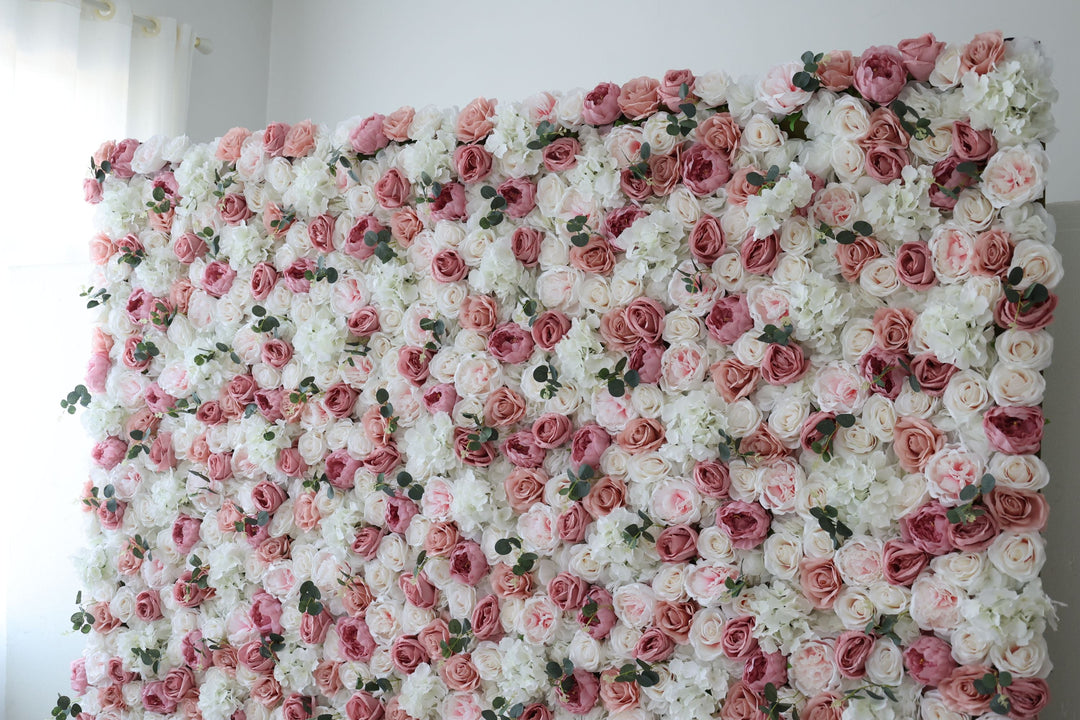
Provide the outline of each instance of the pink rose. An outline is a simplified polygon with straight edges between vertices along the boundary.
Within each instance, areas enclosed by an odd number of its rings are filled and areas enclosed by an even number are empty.
[[[695,487],[705,496],[715,498],[723,498],[727,496],[730,486],[730,475],[727,466],[719,462],[720,461],[699,461],[695,466],[693,472],[693,479]]]
[[[440,673],[447,686],[453,691],[471,691],[479,687],[480,677],[469,653],[461,653],[448,658],[440,669]]]
[[[397,369],[400,375],[413,384],[419,386],[428,378],[430,373],[429,364],[435,352],[429,349],[415,346],[403,346],[398,349]]]
[[[1014,678],[1012,683],[1004,690],[1009,699],[1011,708],[1009,716],[1017,720],[1036,720],[1049,701],[1049,690],[1047,682],[1043,678],[1033,677]]]
[[[941,694],[945,704],[951,711],[973,715],[981,715],[989,710],[991,695],[981,693],[975,686],[975,682],[991,672],[993,668],[983,665],[963,665],[955,668],[947,678],[940,682],[937,688]]]
[[[960,119],[954,122],[952,128],[952,136],[951,153],[963,161],[980,162],[986,160],[997,151],[997,145],[991,130],[974,130],[969,121]]]
[[[716,301],[705,320],[706,326],[711,337],[721,344],[731,345],[744,333],[751,329],[754,324],[750,314],[745,295],[728,295]]]
[[[143,685],[141,696],[142,703],[145,709],[151,712],[166,715],[175,711],[177,704],[175,700],[169,698],[165,691],[165,682],[162,680],[154,680]]]
[[[374,188],[377,200],[382,207],[389,209],[401,207],[407,202],[411,191],[411,186],[407,178],[397,168],[391,168],[379,179]]]
[[[880,105],[887,105],[895,99],[906,84],[907,74],[902,55],[894,46],[875,46],[867,49],[861,55],[854,74],[854,85],[865,99]]]
[[[546,455],[545,450],[536,445],[531,431],[524,430],[509,435],[501,446],[501,451],[510,463],[519,468],[537,468],[542,466]]]
[[[674,652],[675,646],[674,640],[655,626],[646,629],[639,638],[632,652],[634,658],[650,663],[659,662],[667,659]]]
[[[587,603],[586,597],[588,589],[588,585],[583,579],[565,571],[560,573],[549,582],[547,589],[548,595],[558,608],[563,611],[578,610]]]
[[[974,254],[971,264],[971,270],[973,274],[985,277],[1005,277],[1011,263],[1013,252],[1013,245],[1009,234],[1000,228],[994,228],[976,235],[974,247]]]
[[[264,590],[260,590],[255,593],[249,614],[253,624],[263,636],[270,633],[280,634],[283,632],[281,623],[282,605],[280,601],[269,594]]]
[[[967,174],[959,172],[958,167],[962,161],[956,154],[951,154],[944,159],[934,164],[932,171],[934,178],[934,183],[930,191],[931,206],[951,210],[956,206],[958,192],[974,183],[974,178]]]
[[[556,699],[560,706],[570,713],[577,715],[583,715],[589,712],[596,704],[600,692],[599,681],[594,674],[580,668],[575,668],[570,676],[559,683],[556,692]]]
[[[611,437],[603,428],[596,424],[588,424],[583,426],[574,434],[571,447],[571,460],[575,467],[587,465],[595,468],[599,466],[600,457],[611,443]]]
[[[449,555],[450,568],[449,572],[451,577],[467,585],[474,586],[487,574],[489,567],[483,552],[478,544],[470,540],[463,540],[456,545]]]
[[[474,607],[471,618],[474,637],[480,640],[488,640],[497,639],[503,633],[500,617],[500,609],[498,597],[492,594],[484,597]]]
[[[286,123],[276,122],[267,126],[263,133],[263,150],[269,157],[277,157],[282,155],[286,136],[290,130],[290,126]]]
[[[365,621],[358,617],[341,617],[336,623],[335,628],[339,638],[339,645],[341,654],[346,660],[366,662],[370,659],[376,648],[376,643],[371,634]]]
[[[327,455],[324,460],[326,473],[331,485],[340,489],[349,489],[353,487],[355,474],[360,467],[360,461],[352,457],[346,448],[341,448]]]
[[[494,445],[491,441],[480,443],[480,447],[475,447],[475,440],[470,440],[469,435],[474,433],[469,429],[462,427],[455,427],[454,432],[453,444],[455,453],[464,464],[480,467],[487,467],[495,460],[497,453]]]
[[[765,702],[763,697],[749,689],[743,682],[735,682],[728,690],[719,716],[720,720],[762,720],[765,716],[759,709]]]
[[[781,652],[766,653],[758,649],[758,651],[750,655],[743,668],[742,680],[749,689],[755,692],[763,692],[769,683],[777,687],[783,686],[787,681],[787,659]]]
[[[283,142],[282,155],[291,158],[299,158],[308,155],[314,147],[317,128],[310,120],[303,120],[290,128]]]
[[[84,201],[90,204],[97,204],[101,202],[103,195],[101,183],[93,178],[85,178],[83,182],[84,197]]]
[[[328,214],[321,214],[312,219],[308,225],[308,232],[311,243],[314,248],[324,253],[328,253],[333,252],[334,248],[333,240],[336,221],[336,217]]]
[[[628,368],[638,372],[640,382],[646,384],[655,383],[659,381],[663,371],[663,358],[665,351],[664,344],[650,344],[643,342],[638,342],[633,346],[628,357]]]
[[[515,220],[523,218],[536,207],[535,197],[537,189],[536,184],[526,178],[512,178],[505,181],[498,186],[497,191],[506,201],[505,213]]]
[[[515,364],[524,363],[531,355],[533,350],[534,342],[530,332],[516,323],[510,322],[498,326],[489,337],[487,347],[492,356],[501,362]]]
[[[259,263],[253,268],[250,284],[250,289],[255,300],[265,300],[273,289],[277,282],[279,277],[277,271],[274,266],[268,263]]]
[[[638,707],[640,698],[639,684],[635,681],[619,681],[620,670],[614,668],[608,668],[601,674],[600,685],[600,699],[606,711],[610,713],[618,713],[631,710]]]
[[[889,183],[901,177],[902,171],[910,162],[907,151],[901,148],[875,144],[867,149],[865,155],[865,172],[872,179],[882,183]]]
[[[223,220],[230,225],[238,225],[253,216],[253,213],[248,206],[244,196],[237,193],[228,193],[221,198],[218,203],[218,210]]]
[[[629,119],[634,120],[644,119],[656,112],[660,101],[658,90],[660,83],[656,79],[648,77],[638,77],[627,82],[621,86],[617,102],[621,113]]]
[[[173,243],[173,250],[174,254],[181,263],[190,264],[196,259],[202,257],[208,250],[206,243],[203,239],[191,232],[187,232],[175,239]]]
[[[1013,328],[1030,331],[1043,329],[1053,321],[1053,313],[1057,306],[1059,299],[1057,295],[1051,292],[1046,299],[1035,303],[1023,300],[1023,310],[1021,311],[1021,304],[1010,301],[1004,296],[1000,297],[994,309],[995,324],[1002,328]]]
[[[592,586],[586,594],[585,605],[595,604],[597,609],[591,616],[586,617],[583,610],[578,613],[577,620],[591,637],[597,640],[605,639],[617,622],[611,594],[601,586]]]
[[[364,690],[359,690],[353,694],[346,704],[346,714],[349,720],[382,720],[385,715],[386,708],[380,700]]]
[[[433,414],[439,412],[451,413],[459,398],[453,385],[445,383],[440,383],[426,389],[422,397],[424,405],[428,412]]]
[[[983,496],[983,500],[989,513],[1003,530],[1014,532],[1040,532],[1045,529],[1049,508],[1045,496],[1035,491],[1015,488],[999,485],[988,495]]]
[[[457,118],[456,129],[456,136],[460,143],[471,143],[484,139],[494,129],[494,124],[491,119],[495,112],[496,101],[478,97],[465,106]]]
[[[527,468],[517,467],[507,475],[503,482],[509,506],[518,514],[528,511],[535,503],[542,501],[547,478],[542,472]]]
[[[945,43],[937,41],[931,32],[915,38],[905,39],[897,43],[897,48],[901,55],[905,69],[917,82],[926,82],[934,68],[937,57],[945,47]]]
[[[682,524],[665,528],[656,538],[656,550],[661,561],[672,563],[687,561],[697,556],[697,547],[698,533],[688,525]]]
[[[913,543],[894,538],[885,542],[882,555],[882,570],[885,578],[890,584],[910,587],[921,573],[929,564],[929,558],[927,554]]]
[[[840,634],[836,642],[835,656],[840,675],[846,678],[855,679],[863,677],[866,673],[865,665],[874,645],[874,637],[863,632],[855,630],[848,630]]]
[[[724,251],[726,246],[724,234],[719,221],[714,215],[704,214],[695,224],[690,234],[689,241],[689,248],[691,253],[698,262],[710,265],[716,261]]]
[[[752,274],[765,275],[771,275],[779,260],[779,241],[775,234],[768,235],[762,238],[756,238],[751,235],[744,240],[739,249],[741,261],[745,271]]]
[[[937,556],[946,554],[955,549],[949,533],[950,522],[947,518],[947,510],[939,503],[932,500],[900,518],[902,537],[920,550],[930,555]]]
[[[749,396],[754,390],[760,377],[760,370],[756,367],[746,365],[733,356],[716,363],[710,367],[710,373],[715,386],[718,392],[725,401],[730,403]]]
[[[406,207],[391,215],[391,230],[393,238],[403,247],[409,247],[416,235],[422,231],[424,227],[414,208]]]
[[[809,367],[809,363],[800,346],[794,343],[783,345],[776,343],[770,343],[763,356],[760,368],[762,378],[771,385],[787,385],[797,381],[805,374]]]
[[[225,262],[214,260],[207,265],[204,271],[202,279],[202,287],[207,293],[216,298],[220,298],[228,292],[237,274],[235,269]]]
[[[957,666],[952,657],[951,646],[946,642],[933,635],[921,635],[910,644],[903,652],[904,664],[912,678],[925,685],[933,687],[937,686],[949,676]]]
[[[440,283],[449,283],[458,281],[464,278],[468,271],[465,261],[457,251],[451,248],[438,251],[432,258],[430,270],[433,279]]]
[[[391,140],[398,142],[404,142],[409,140],[409,132],[416,113],[413,108],[409,106],[403,106],[384,118],[382,131]]]
[[[957,367],[949,363],[940,362],[932,353],[923,353],[914,357],[910,363],[911,371],[919,385],[920,391],[933,397],[939,397],[943,395],[950,379],[958,371]]]
[[[374,246],[367,244],[368,232],[377,235],[386,228],[372,215],[361,215],[346,235],[341,251],[359,260],[364,260],[374,255]]]
[[[384,533],[379,527],[369,525],[358,529],[351,545],[351,550],[364,559],[369,560],[373,558],[377,551],[382,537]]]
[[[538,260],[544,235],[540,230],[525,226],[518,226],[514,231],[511,237],[511,249],[516,259],[526,267],[534,267]]]
[[[435,221],[450,220],[463,220],[466,216],[466,200],[464,188],[461,184],[454,182],[443,184],[440,192],[430,203],[431,218]]]
[[[458,145],[453,154],[453,162],[455,170],[462,182],[470,184],[480,182],[490,174],[494,157],[482,146],[477,144]]]
[[[494,298],[487,295],[469,295],[463,300],[459,309],[458,321],[462,328],[487,333],[494,329],[498,319],[498,309]]]
[[[577,163],[577,157],[581,150],[580,144],[576,138],[570,137],[560,137],[545,146],[542,152],[542,161],[546,169],[550,172],[561,172],[574,168]]]
[[[731,541],[733,547],[744,550],[753,549],[763,542],[768,532],[771,522],[771,516],[764,508],[757,504],[740,501],[732,501],[721,506],[716,512],[716,525]]]
[[[684,184],[691,192],[700,197],[712,194],[726,183],[731,177],[731,171],[726,158],[700,142],[694,145],[682,155],[681,164],[681,172]]]
[[[831,609],[842,586],[842,581],[839,572],[831,559],[821,559],[806,557],[800,562],[799,571],[799,581],[803,593],[815,608],[822,610]]]
[[[418,514],[419,510],[413,501],[405,497],[394,496],[386,499],[384,513],[384,520],[388,529],[392,532],[400,534],[405,533],[413,517]]]
[[[987,549],[999,533],[999,529],[992,515],[983,513],[969,522],[957,523],[950,523],[948,530],[949,542],[958,550],[965,552],[979,552]]]
[[[755,625],[755,620],[753,616],[741,616],[727,621],[724,625],[721,633],[720,646],[724,656],[734,660],[745,660],[758,651],[758,642],[752,633]]]
[[[964,47],[960,63],[960,74],[962,75],[970,71],[982,76],[991,71],[1004,56],[1004,46],[1003,33],[998,30],[978,34]]]
[[[374,114],[364,119],[351,131],[349,139],[353,150],[362,155],[374,155],[381,149],[388,145],[390,139],[382,132],[385,118],[382,114]]]
[[[983,427],[992,448],[999,452],[1016,455],[1038,453],[1040,449],[1045,421],[1040,407],[1006,407],[998,406],[990,409],[983,415]]]
[[[243,144],[252,133],[248,129],[240,127],[235,127],[227,131],[225,135],[220,138],[214,155],[217,159],[235,163],[239,159]]]
[[[702,144],[722,156],[730,163],[738,148],[742,130],[730,113],[722,112],[710,116],[700,123],[696,129],[697,136]]]
[[[557,532],[561,540],[570,543],[578,543],[583,540],[592,517],[580,502],[575,502],[565,511],[558,516],[556,526]]]
[[[375,307],[368,305],[357,309],[346,319],[346,326],[350,333],[357,337],[367,337],[380,330],[380,324],[378,312]]]
[[[855,60],[850,52],[845,50],[835,50],[826,54],[818,65],[817,75],[823,87],[834,92],[841,92],[850,88],[854,78],[855,66]]]
[[[536,445],[545,449],[553,449],[561,446],[570,440],[572,432],[572,424],[569,418],[564,415],[553,413],[546,413],[539,416],[532,425],[532,431]]]
[[[134,177],[134,171],[132,170],[131,163],[133,156],[140,144],[136,139],[128,138],[118,143],[114,148],[109,158],[111,165],[111,172],[118,178],[126,180]]]
[[[110,436],[105,440],[98,443],[94,446],[91,452],[91,457],[94,462],[106,470],[110,470],[120,463],[124,458],[127,452],[127,444],[120,437]]]
[[[921,472],[931,456],[943,447],[945,437],[941,430],[926,421],[916,418],[902,417],[894,424],[894,450],[898,457],[901,467],[910,472]]]
[[[391,646],[390,653],[391,660],[395,668],[404,675],[411,675],[421,663],[425,663],[429,658],[423,646],[416,638],[416,636],[404,635],[396,638]]]
[[[157,590],[144,590],[137,595],[135,601],[135,615],[144,622],[151,622],[162,617],[160,595]]]
[[[621,113],[619,105],[620,88],[613,83],[607,82],[598,85],[585,96],[581,112],[582,121],[591,125],[600,126],[610,124],[620,117]]]
[[[678,70],[667,70],[658,89],[661,100],[671,112],[678,112],[680,104],[693,103],[698,99],[694,93],[695,77],[689,69],[682,69]],[[686,98],[682,97],[682,85],[687,85]]]

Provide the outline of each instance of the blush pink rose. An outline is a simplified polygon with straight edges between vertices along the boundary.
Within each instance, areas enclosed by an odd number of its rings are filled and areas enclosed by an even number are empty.
[[[903,652],[904,664],[912,678],[924,685],[935,687],[949,677],[958,664],[953,660],[951,646],[943,640],[933,635],[921,635],[912,642]]]
[[[991,71],[1004,56],[1004,46],[1003,33],[999,30],[978,34],[965,46],[960,59],[960,75],[970,71],[982,76]]]
[[[665,74],[658,89],[661,101],[672,112],[677,112],[681,104],[697,102],[698,97],[694,95],[695,77],[689,69],[681,69],[679,70],[668,70]],[[682,97],[682,85],[687,85],[686,98]]]
[[[196,259],[201,257],[207,252],[208,248],[204,240],[193,233],[187,232],[175,239],[172,246],[174,254],[181,263],[190,264]]]
[[[403,106],[384,118],[382,131],[391,140],[398,142],[405,142],[410,139],[409,134],[410,129],[415,116],[415,112],[413,108],[409,106]]]
[[[537,468],[542,466],[547,452],[535,444],[531,431],[524,430],[509,435],[500,447],[503,454],[510,463],[520,468]]]
[[[875,46],[866,49],[860,57],[854,75],[854,84],[865,99],[880,105],[887,105],[897,98],[906,83],[907,73],[901,53],[893,46]]]
[[[532,431],[535,443],[540,447],[546,449],[553,449],[561,446],[571,439],[572,431],[572,423],[567,416],[556,413],[546,413],[539,416],[532,425]]]
[[[648,77],[638,77],[624,83],[620,90],[617,102],[620,110],[624,116],[632,120],[640,120],[646,118],[656,112],[660,102],[658,91],[660,83],[656,79]]]
[[[311,120],[303,120],[290,128],[283,142],[282,155],[291,158],[299,158],[308,155],[314,147],[317,128]]]
[[[702,144],[722,156],[730,163],[738,148],[742,130],[730,113],[722,112],[710,116],[700,123],[696,129],[697,136]]]
[[[855,66],[855,59],[849,51],[835,50],[826,54],[818,66],[818,77],[823,87],[834,92],[841,92],[850,88],[854,78]]]
[[[215,260],[206,266],[202,279],[202,288],[213,297],[220,298],[229,291],[237,273],[228,263]]]
[[[910,472],[921,472],[931,456],[944,446],[945,436],[943,432],[928,421],[905,416],[898,419],[894,426],[894,450],[898,457],[901,467]]]
[[[507,475],[503,482],[508,503],[513,511],[520,514],[527,511],[536,503],[542,501],[547,479],[545,475],[540,471],[533,469],[517,467]]]
[[[439,412],[451,413],[459,398],[453,385],[446,383],[440,383],[426,389],[422,397],[424,405],[428,412],[433,414]]]
[[[1035,491],[1015,488],[999,485],[988,495],[982,497],[989,513],[1003,530],[1014,532],[1040,532],[1045,529],[1049,510],[1048,503],[1044,495]]]
[[[953,669],[949,676],[939,683],[937,688],[941,695],[947,708],[956,712],[977,716],[989,711],[991,695],[982,693],[975,688],[975,682],[993,670],[989,666],[981,665],[963,665]]]

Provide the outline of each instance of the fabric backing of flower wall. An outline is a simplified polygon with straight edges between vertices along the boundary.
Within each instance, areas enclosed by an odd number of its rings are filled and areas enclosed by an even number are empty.
[[[477,98],[460,111],[405,107],[327,128],[306,123],[231,130],[211,145],[161,137],[103,144],[84,187],[99,219],[87,304],[97,316],[89,374],[63,404],[80,415],[96,443],[82,501],[91,523],[74,626],[88,641],[54,717],[407,720],[871,718],[1035,718],[1048,701],[1045,632],[1055,613],[1041,585],[1048,471],[1039,456],[1050,324],[1062,269],[1043,199],[1054,97],[1047,58],[1037,43],[990,32],[950,45],[928,35],[862,51],[809,52],[753,81],[681,70],[511,103]]]

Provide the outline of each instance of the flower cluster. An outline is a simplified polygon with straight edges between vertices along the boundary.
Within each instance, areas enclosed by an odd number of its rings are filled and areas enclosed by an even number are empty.
[[[1061,264],[1043,199],[1054,93],[1040,46],[990,32],[953,46],[927,35],[862,52],[809,53],[751,83],[681,70],[508,104],[479,97],[459,112],[406,107],[324,128],[308,122],[232,130],[210,145],[160,137],[103,144],[84,188],[98,212],[89,305],[98,318],[87,379],[63,404],[81,415],[96,444],[82,501],[94,527],[82,560],[84,592],[73,623],[89,640],[54,717],[408,720],[692,719],[1035,718],[1047,703],[1045,630],[1054,612],[1040,585],[1046,515],[1041,406]]]

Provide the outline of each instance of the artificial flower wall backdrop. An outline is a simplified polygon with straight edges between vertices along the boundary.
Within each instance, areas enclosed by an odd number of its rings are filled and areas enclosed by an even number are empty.
[[[96,440],[83,501],[92,523],[75,626],[87,633],[87,647],[53,716],[391,720],[869,718],[1035,718],[1047,702],[1045,633],[1054,611],[1040,584],[1048,473],[1039,455],[1050,324],[1062,271],[1043,197],[1054,92],[1039,44],[990,31],[951,45],[928,35],[861,51],[809,52],[749,84],[683,70],[514,102],[479,97],[460,111],[405,107],[327,128],[307,122],[230,131],[209,146],[161,137],[105,143],[94,156],[85,188],[101,230],[90,242],[96,270],[85,298],[98,320],[87,379],[64,400]]]

